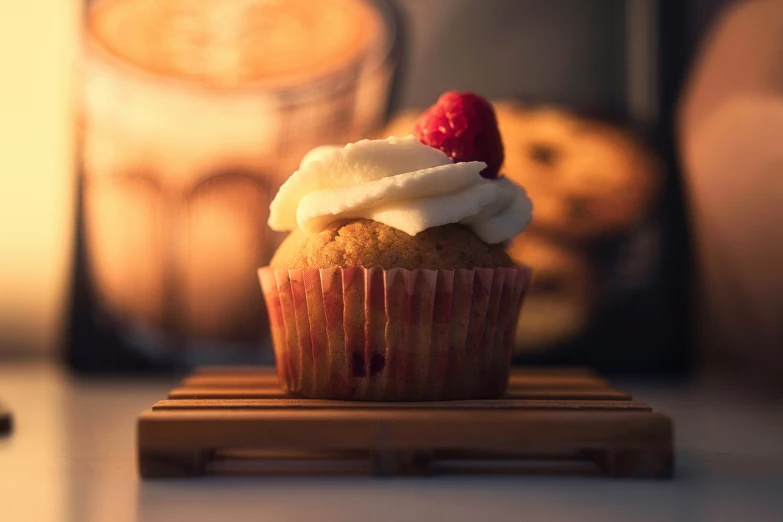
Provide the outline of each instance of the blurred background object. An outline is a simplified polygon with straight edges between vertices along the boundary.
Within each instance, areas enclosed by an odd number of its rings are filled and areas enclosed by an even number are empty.
[[[379,135],[408,135],[418,112],[445,89],[471,89],[491,97],[495,103],[506,150],[505,174],[525,186],[535,205],[533,225],[510,247],[515,259],[534,267],[534,281],[521,316],[517,340],[517,356],[519,363],[591,365],[605,372],[680,374],[690,369],[689,301],[687,228],[671,128],[676,89],[683,70],[687,3],[661,3],[641,0],[590,2],[497,2],[479,6],[463,2],[402,2],[409,10],[412,36],[423,33],[429,46],[412,55],[406,71],[416,71],[403,86],[402,106],[410,107],[397,113]],[[440,24],[469,28],[468,34],[438,30]],[[452,8],[439,13],[433,4]]]
[[[315,3],[305,0],[223,0],[217,3],[188,0],[98,0],[88,6],[85,23],[83,97],[80,112],[80,202],[77,232],[77,264],[68,359],[77,370],[183,366],[216,362],[257,362],[269,358],[263,306],[255,269],[267,263],[279,239],[266,226],[270,200],[307,150],[324,143],[356,141],[376,128],[384,117],[395,59],[394,19],[385,5],[367,0],[331,0]]]
[[[660,229],[667,224],[660,222],[659,206],[665,173],[661,162],[630,128],[635,123],[629,116],[622,125],[579,116],[567,107],[505,99],[493,101],[505,147],[504,174],[523,186],[534,203],[534,220],[530,227],[509,246],[509,252],[515,260],[533,268],[533,285],[527,295],[517,334],[517,350],[521,362],[532,356],[540,361],[557,363],[565,358],[577,357],[585,364],[611,367],[617,356],[608,354],[604,363],[598,360],[603,350],[623,349],[606,341],[613,331],[639,331],[638,321],[649,319],[638,315],[634,326],[612,320],[613,309],[635,301],[658,307],[666,304],[649,291],[661,270]],[[378,135],[403,135],[410,133],[420,109],[409,109],[398,113]],[[603,320],[612,330],[600,334],[590,347],[581,348],[579,341],[585,338],[591,327]],[[642,328],[634,346],[650,353],[661,348],[645,348],[643,339],[658,335]],[[657,318],[665,317],[667,311],[656,310]],[[627,371],[630,365],[626,363],[620,367]]]
[[[623,235],[634,230],[649,213],[659,187],[662,174],[651,157],[630,134],[610,125],[574,116],[565,110],[547,107],[531,108],[503,102],[497,104],[499,120],[507,151],[504,170],[507,175],[523,186],[536,204],[536,218],[531,225],[533,231],[582,243]]]
[[[50,2],[38,0],[3,9],[0,53],[12,74],[2,84],[4,162],[3,225],[4,276],[0,293],[0,350],[7,355],[60,350],[72,368],[83,371],[170,369],[207,362],[252,362],[266,359],[263,305],[252,268],[264,262],[278,240],[264,226],[268,199],[305,151],[316,144],[405,131],[418,109],[428,106],[446,89],[473,90],[497,101],[507,144],[507,171],[528,186],[541,213],[535,229],[513,246],[541,275],[529,302],[542,305],[522,320],[519,348],[520,363],[585,364],[610,372],[681,374],[691,368],[691,289],[689,226],[675,137],[675,110],[690,56],[719,9],[731,1],[577,0],[386,0],[272,1],[114,0]],[[773,47],[774,21],[757,22],[746,12],[779,4],[771,0],[754,0],[738,16],[755,29],[747,48],[724,45],[707,52],[690,88],[683,120],[687,179],[710,179],[710,151],[727,143],[700,129],[709,112],[734,95],[710,90],[721,78],[704,72],[712,67],[728,77],[725,63],[741,48],[749,72],[730,79],[747,91],[756,78],[776,78],[770,51],[756,52],[756,46]],[[714,241],[697,180],[690,181],[702,253]],[[733,347],[743,344],[743,333],[758,316],[773,320],[779,302],[768,296],[765,309],[734,327]],[[744,278],[746,300],[768,295]],[[759,181],[752,182],[743,201],[760,201]],[[780,335],[771,327],[764,336],[773,345]],[[767,348],[761,360],[775,362],[776,350]],[[703,281],[722,281],[728,272],[715,272]],[[773,213],[752,222],[763,229]],[[53,13],[38,26],[40,10]],[[397,117],[384,128],[388,112]]]
[[[588,324],[595,305],[595,283],[591,274],[589,259],[582,250],[571,245],[563,244],[552,238],[542,237],[530,232],[517,236],[508,250],[513,259],[532,268],[533,272],[532,284],[525,297],[525,305],[517,327],[516,343],[518,352],[545,350],[561,343],[571,341],[584,331]]]
[[[763,379],[780,387],[780,376],[783,369],[783,227],[783,148],[779,145],[783,134],[783,63],[779,57],[783,42],[783,2],[765,0],[741,3],[726,11],[710,32],[694,66],[681,106],[679,129],[694,229],[700,288],[697,318],[700,354],[704,363],[720,371]]]

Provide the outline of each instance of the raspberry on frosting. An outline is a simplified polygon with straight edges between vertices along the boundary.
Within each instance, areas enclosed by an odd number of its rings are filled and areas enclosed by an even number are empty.
[[[498,177],[500,168],[504,160],[504,150],[494,110],[488,101],[475,93],[450,91],[441,95],[437,102],[423,113],[415,123],[413,134],[422,143],[442,151],[456,162],[481,161],[487,164],[486,168],[480,172],[482,176],[490,179]]]

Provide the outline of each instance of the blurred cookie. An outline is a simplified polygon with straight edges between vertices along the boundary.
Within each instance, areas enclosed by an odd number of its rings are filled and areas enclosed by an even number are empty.
[[[545,349],[553,345],[573,339],[583,330],[588,321],[592,295],[590,274],[588,261],[581,252],[524,232],[513,241],[508,250],[513,260],[531,267],[533,276],[531,286],[526,295],[516,333],[516,347],[519,352]]]
[[[525,187],[535,206],[533,229],[575,239],[585,239],[622,233],[633,228],[649,210],[660,183],[660,173],[655,159],[628,133],[607,124],[578,117],[562,110],[544,107],[526,108],[510,102],[497,102],[495,106],[504,143],[506,160],[502,170],[509,177]]]

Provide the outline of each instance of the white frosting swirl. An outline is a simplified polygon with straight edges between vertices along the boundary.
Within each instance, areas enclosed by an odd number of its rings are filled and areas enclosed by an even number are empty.
[[[312,149],[302,160],[299,169],[283,184],[270,206],[269,226],[275,231],[288,231],[298,227],[305,231],[318,232],[335,220],[364,218],[380,222],[403,231],[412,236],[428,228],[457,222],[469,227],[486,243],[493,244],[510,240],[526,227],[532,216],[532,204],[523,189],[504,177],[492,180],[482,178],[479,173],[487,166],[482,162],[454,162],[440,150],[421,144],[413,135],[402,138],[391,137],[383,140],[364,140],[341,147],[325,146]]]

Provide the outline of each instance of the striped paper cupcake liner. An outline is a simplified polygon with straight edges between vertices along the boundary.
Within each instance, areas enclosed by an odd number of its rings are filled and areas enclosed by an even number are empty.
[[[279,380],[289,392],[310,397],[351,400],[404,401],[490,398],[502,395],[506,389],[513,351],[516,326],[522,299],[530,281],[530,270],[525,267],[512,267],[447,270],[362,268],[290,269],[259,268],[259,277],[269,314]]]

